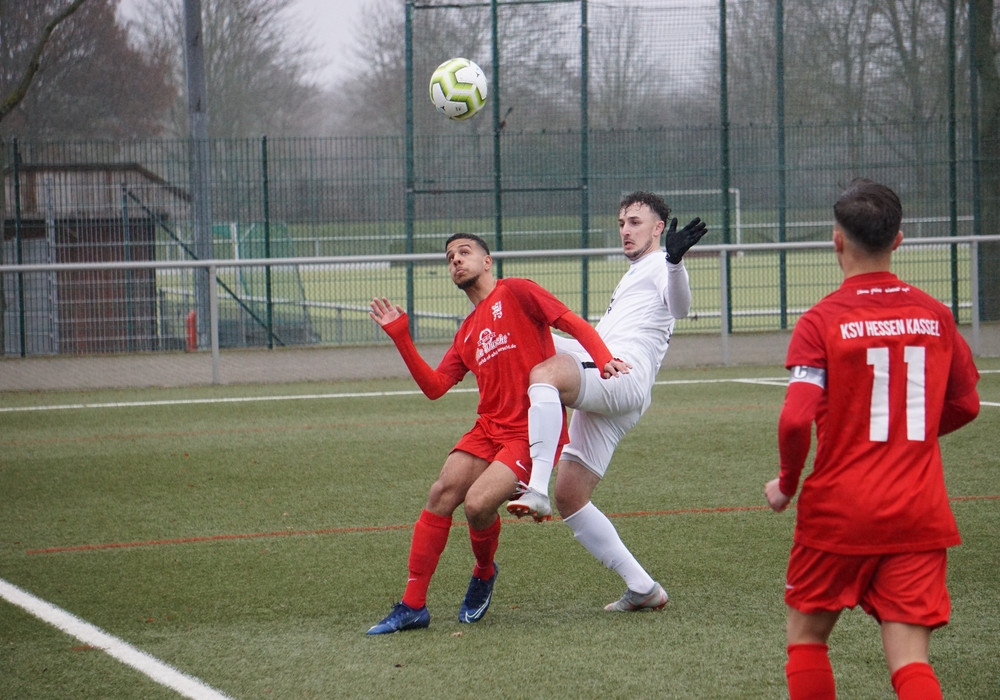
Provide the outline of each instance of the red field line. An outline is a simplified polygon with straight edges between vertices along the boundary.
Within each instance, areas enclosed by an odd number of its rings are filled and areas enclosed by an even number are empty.
[[[302,530],[298,531],[292,530],[255,533],[245,533],[225,534],[128,542],[117,542],[86,545],[65,546],[28,550],[25,553],[29,555],[81,551],[88,551],[181,544],[251,539],[282,537],[386,531],[409,529],[413,525],[390,525],[383,526],[330,528],[306,531]]]
[[[27,550],[26,554],[31,555],[132,548],[195,543],[298,536],[307,536],[403,530],[412,529],[412,524],[399,525],[329,528],[313,530],[295,530],[252,533],[240,533],[128,542],[118,542],[82,545],[64,546]],[[608,518],[640,517],[695,514],[714,514],[768,510],[768,505],[739,506],[641,511],[608,514]],[[949,498],[953,502],[959,502],[989,500],[1000,500],[1000,495],[988,495],[984,496],[963,496]],[[534,523],[530,518],[525,520],[511,519],[504,519],[505,524]],[[463,521],[454,521],[451,527],[464,527],[468,524]]]

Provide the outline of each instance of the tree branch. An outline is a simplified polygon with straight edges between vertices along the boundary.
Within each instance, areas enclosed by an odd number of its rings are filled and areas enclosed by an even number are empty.
[[[32,54],[24,74],[16,87],[5,97],[0,105],[0,122],[4,119],[25,97],[36,73],[39,68],[42,55],[50,37],[58,25],[75,13],[86,0],[74,0],[66,8],[52,19],[43,29],[36,46]]]

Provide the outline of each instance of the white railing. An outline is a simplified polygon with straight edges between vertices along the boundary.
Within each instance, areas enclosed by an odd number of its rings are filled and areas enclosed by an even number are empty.
[[[109,270],[149,270],[206,269],[210,279],[215,279],[220,268],[246,267],[383,264],[442,260],[441,253],[417,254],[366,255],[232,260],[226,259],[114,262],[92,263],[36,263],[17,265],[0,265],[0,275],[24,273]],[[794,251],[832,248],[832,241],[714,245],[698,245],[700,255],[717,255],[719,260],[720,349],[723,363],[729,365],[730,311],[730,297],[728,268],[730,255],[755,252]],[[971,331],[970,344],[974,353],[979,355],[980,323],[979,244],[987,242],[1000,242],[1000,235],[914,238],[904,238],[903,246],[968,246],[970,251],[968,276],[971,293]],[[499,251],[492,255],[498,259],[552,258],[569,257],[599,257],[622,254],[619,247],[609,248],[536,250],[528,251]],[[216,285],[209,285],[209,325],[213,381],[219,383],[219,293]]]

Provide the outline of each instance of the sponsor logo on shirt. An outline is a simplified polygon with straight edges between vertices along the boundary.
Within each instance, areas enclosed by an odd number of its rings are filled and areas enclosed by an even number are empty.
[[[516,344],[510,342],[510,338],[508,334],[504,333],[495,333],[491,328],[486,328],[480,332],[476,354],[476,361],[480,366],[492,359],[502,352],[516,348]]]

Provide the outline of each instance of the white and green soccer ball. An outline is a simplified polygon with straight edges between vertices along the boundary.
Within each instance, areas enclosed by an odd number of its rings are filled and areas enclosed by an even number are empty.
[[[453,58],[441,64],[432,74],[429,87],[430,98],[438,112],[454,120],[462,120],[470,118],[480,111],[486,102],[488,90],[485,74],[477,64],[465,58]]]

